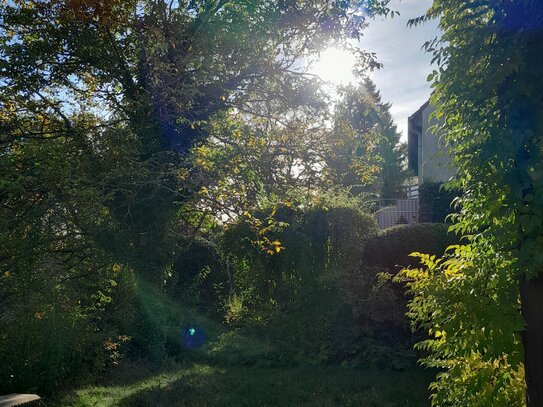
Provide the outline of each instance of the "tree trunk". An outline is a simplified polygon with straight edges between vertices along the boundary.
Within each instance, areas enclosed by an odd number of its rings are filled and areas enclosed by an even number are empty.
[[[526,323],[526,327],[522,335],[525,354],[525,372],[527,404],[528,407],[539,407],[543,406],[543,276],[539,276],[528,281],[522,276],[520,283],[521,308],[522,314]]]

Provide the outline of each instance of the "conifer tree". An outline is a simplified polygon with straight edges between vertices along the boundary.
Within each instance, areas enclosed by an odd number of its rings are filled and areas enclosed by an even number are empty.
[[[368,192],[375,194],[382,198],[400,198],[404,196],[403,184],[407,177],[407,173],[404,165],[406,148],[400,141],[400,135],[390,113],[390,104],[382,101],[380,93],[370,78],[365,78],[360,84],[344,86],[340,89],[341,99],[336,108],[334,120],[334,128],[331,134],[331,153],[327,161],[332,178],[338,183],[346,187],[350,187],[353,193]]]

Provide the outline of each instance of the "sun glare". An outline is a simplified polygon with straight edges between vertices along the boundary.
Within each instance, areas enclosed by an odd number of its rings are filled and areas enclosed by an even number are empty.
[[[349,83],[354,81],[353,69],[355,62],[355,57],[348,51],[335,48],[329,48],[322,52],[318,61],[310,68],[310,72],[318,76],[323,80],[336,85]]]

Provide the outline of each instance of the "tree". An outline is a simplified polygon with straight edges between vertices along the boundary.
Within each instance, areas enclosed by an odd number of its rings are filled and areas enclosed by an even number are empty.
[[[120,182],[119,189],[132,182],[123,179],[131,163],[127,160],[116,162],[118,156],[130,156],[131,138],[122,128],[102,129],[98,126],[91,131],[96,122],[89,116],[72,117],[72,138],[56,137],[54,129],[64,124],[44,121],[34,122],[22,117],[28,139],[13,141],[3,150],[0,165],[0,300],[2,311],[0,322],[0,362],[4,368],[0,373],[1,392],[39,387],[44,392],[54,391],[67,374],[84,371],[90,374],[100,368],[109,358],[102,346],[103,342],[120,334],[130,334],[122,324],[111,328],[109,321],[117,317],[115,307],[131,307],[126,297],[112,308],[111,302],[117,290],[127,288],[118,286],[126,268],[110,236],[119,233],[119,225],[112,217],[107,205],[108,197],[101,188],[113,181]],[[48,127],[51,137],[46,140],[34,141],[30,135]],[[98,145],[102,152],[98,157],[94,150]],[[129,320],[129,313],[123,313],[124,321]],[[88,135],[93,135],[93,144],[88,142]]]
[[[101,311],[118,279],[118,270],[134,270],[140,281],[148,279],[161,287],[181,243],[178,234],[194,236],[209,208],[195,205],[198,211],[182,212],[188,202],[202,202],[199,194],[205,188],[211,192],[216,184],[197,163],[198,150],[221,132],[211,135],[224,117],[242,112],[241,124],[262,115],[261,105],[284,106],[288,112],[305,110],[315,102],[307,97],[307,89],[315,87],[315,80],[296,64],[333,42],[359,37],[367,15],[387,12],[385,1],[300,1],[263,1],[65,0],[0,1],[0,243],[1,303],[18,312],[0,323],[0,347],[11,346],[18,330],[28,332],[19,349],[34,350],[47,319],[32,306],[42,301],[51,310],[62,310],[67,319],[55,319],[55,312],[47,313],[70,334],[80,325],[69,325],[72,317],[80,323],[102,321]],[[17,356],[9,366],[28,364],[25,372],[29,378],[59,376],[43,374],[41,355],[35,354],[36,359],[6,351],[1,354]],[[81,356],[70,366],[56,365],[58,375],[72,373]],[[370,66],[377,65],[370,53],[359,52],[360,62]],[[52,326],[47,337],[57,344],[56,325]],[[103,328],[98,322],[86,324],[88,330]],[[11,329],[4,329],[12,319],[21,321]],[[101,342],[89,343],[89,347],[101,348]],[[283,115],[277,107],[270,112]]]
[[[364,85],[368,93],[370,98],[377,107],[379,118],[379,122],[378,127],[380,136],[377,141],[376,154],[381,158],[381,169],[379,178],[380,190],[380,197],[386,199],[405,197],[404,183],[408,176],[405,165],[407,154],[405,143],[401,143],[401,134],[399,132],[390,112],[391,104],[383,102],[374,82],[368,78],[364,81]]]
[[[359,192],[364,191],[378,194],[382,198],[399,198],[404,196],[402,185],[407,177],[403,164],[405,153],[405,149],[400,142],[400,135],[390,113],[390,104],[382,103],[381,96],[374,83],[369,78],[365,78],[362,83],[356,86],[350,85],[340,88],[341,98],[335,109],[334,118],[334,126],[329,138],[330,150],[327,159],[327,163],[332,179],[336,182]]]
[[[365,24],[366,15],[386,12],[386,2],[339,2],[248,1],[238,2],[223,0],[168,2],[162,0],[105,2],[98,0],[71,1],[37,0],[3,2],[0,9],[2,42],[0,46],[2,105],[7,115],[3,123],[2,145],[8,149],[12,142],[48,141],[52,134],[48,123],[56,123],[54,137],[85,137],[74,134],[72,115],[79,111],[93,114],[98,128],[111,128],[116,123],[132,134],[134,146],[130,157],[118,156],[133,163],[130,188],[115,181],[103,187],[109,211],[123,232],[109,236],[117,242],[112,247],[124,248],[122,256],[131,259],[134,266],[142,271],[148,269],[146,259],[164,257],[156,250],[166,245],[171,218],[181,203],[193,193],[175,173],[179,170],[196,175],[185,158],[195,143],[207,141],[210,118],[222,111],[233,109],[258,116],[258,106],[263,103],[283,103],[294,109],[307,105],[305,91],[315,80],[296,65],[301,58],[316,53],[332,41],[358,37]],[[360,62],[372,66],[377,65],[371,54],[359,52]],[[27,120],[46,123],[29,133]],[[159,273],[167,260],[167,256],[152,269]]]
[[[439,68],[430,75],[435,90],[432,99],[443,136],[454,151],[454,163],[459,173],[453,185],[462,189],[461,211],[452,229],[469,236],[471,245],[459,248],[449,261],[434,270],[450,270],[442,277],[446,282],[437,291],[432,289],[435,298],[451,299],[454,291],[457,295],[456,301],[470,303],[469,296],[479,295],[486,303],[486,309],[474,306],[463,315],[476,323],[470,329],[485,335],[472,335],[461,325],[456,333],[444,318],[435,317],[450,329],[431,345],[456,341],[457,350],[472,351],[484,361],[494,361],[501,366],[509,365],[513,372],[519,365],[518,356],[502,351],[514,349],[520,331],[524,355],[527,406],[543,406],[543,315],[540,311],[543,295],[542,212],[543,204],[543,153],[540,146],[543,124],[543,10],[539,1],[525,0],[517,1],[503,0],[488,2],[446,1],[436,0],[425,16],[412,21],[418,23],[430,18],[439,18],[442,37],[426,44],[427,50],[433,53]],[[508,315],[515,310],[522,313],[526,325],[522,328]],[[446,287],[456,281],[462,281],[463,295]],[[511,378],[495,381],[496,390],[511,383]],[[419,321],[431,321],[419,313]],[[438,305],[439,311],[453,312]],[[520,311],[517,305],[520,297]]]
[[[257,115],[247,114],[234,109],[226,110],[209,119],[207,129],[210,136],[207,141],[198,143],[191,151],[192,166],[199,171],[199,184],[192,187],[199,191],[190,205],[193,207],[206,208],[211,216],[222,216],[232,221],[247,211],[251,211],[257,208],[313,195],[314,190],[322,190],[322,177],[320,173],[325,148],[327,107],[317,86],[312,90],[306,90],[306,97],[316,102],[306,102],[308,106],[294,108],[284,103],[264,103],[256,109]]]

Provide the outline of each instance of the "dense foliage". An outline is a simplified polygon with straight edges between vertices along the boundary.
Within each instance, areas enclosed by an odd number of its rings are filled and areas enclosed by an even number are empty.
[[[447,226],[443,224],[414,224],[410,225],[400,225],[383,230],[366,241],[361,252],[361,266],[348,276],[348,288],[346,292],[346,297],[349,303],[357,325],[364,327],[365,333],[371,332],[380,344],[395,343],[395,350],[415,358],[415,353],[410,352],[410,348],[414,343],[415,338],[421,338],[421,331],[412,336],[409,327],[409,321],[406,317],[408,297],[404,286],[392,283],[389,278],[394,275],[403,267],[415,266],[417,262],[408,255],[417,249],[439,256],[443,254],[446,248],[457,240],[454,235],[447,233]]]
[[[244,222],[229,228],[224,234],[224,246],[227,259],[231,266],[231,288],[225,302],[225,317],[229,323],[256,331],[278,346],[283,359],[296,363],[335,363],[342,362],[359,364],[368,360],[354,361],[356,357],[363,358],[359,340],[364,332],[356,332],[348,305],[343,299],[347,276],[359,268],[361,247],[366,239],[376,233],[376,225],[372,218],[352,208],[345,207],[319,208],[304,210],[290,207],[279,209],[275,215],[281,222],[288,223],[289,227],[274,231],[270,236],[276,244],[277,252],[273,255],[264,253],[255,246],[250,223]],[[264,219],[271,214],[267,211],[254,216]],[[368,281],[373,285],[377,281]]]
[[[451,215],[457,211],[458,202],[456,199],[460,194],[458,191],[450,187],[446,188],[440,183],[435,183],[425,182],[419,186],[418,190],[419,198],[419,222],[435,222],[437,223],[450,222],[451,218],[449,215]]]
[[[359,85],[352,85],[344,86],[339,89],[341,97],[335,108],[334,115],[334,127],[328,136],[329,152],[325,157],[326,165],[325,169],[333,182],[348,188],[352,193],[357,194],[364,192],[386,199],[401,198],[405,196],[404,184],[408,175],[404,167],[406,155],[405,145],[400,143],[400,135],[390,113],[390,104],[382,102],[381,96],[374,83],[369,78],[365,78]]]
[[[357,367],[373,365],[401,368],[412,367],[417,355],[409,349],[414,340],[406,316],[406,299],[403,287],[391,283],[387,277],[403,266],[416,263],[407,256],[418,246],[438,255],[443,254],[446,247],[456,241],[456,237],[447,234],[447,226],[438,224],[405,225],[378,233],[373,219],[351,207],[334,206],[326,209],[318,208],[309,209],[281,208],[275,216],[290,227],[274,231],[270,236],[277,246],[277,252],[273,255],[265,254],[255,246],[251,223],[243,222],[230,227],[224,234],[223,249],[228,265],[228,290],[224,290],[224,317],[230,325],[239,328],[239,333],[250,333],[264,339],[271,347],[266,354],[258,353],[258,357],[246,355],[242,358],[261,364],[266,359],[269,363],[332,364]],[[268,211],[253,215],[264,219],[270,215]]]
[[[423,361],[426,365],[440,369],[436,381],[431,387],[433,405],[469,406],[473,405],[524,406],[524,372],[522,364],[522,347],[517,333],[523,328],[518,308],[515,281],[507,273],[496,273],[508,262],[501,254],[493,252],[491,248],[481,252],[480,247],[456,245],[451,247],[449,255],[439,259],[434,255],[414,253],[420,260],[421,265],[417,268],[403,270],[401,276],[415,298],[409,302],[409,316],[412,320],[414,328],[422,330],[428,335],[428,339],[418,343],[417,348],[430,353]]]
[[[240,363],[362,365],[372,363],[401,367],[405,350],[402,287],[392,287],[386,277],[398,264],[415,266],[404,256],[415,249],[423,266],[403,269],[396,280],[406,283],[413,297],[407,306],[414,328],[429,336],[417,345],[429,354],[423,363],[440,370],[432,389],[434,406],[492,405],[505,406],[543,406],[543,250],[543,69],[543,10],[539,0],[435,0],[427,14],[412,23],[439,17],[442,37],[425,45],[439,67],[430,75],[435,91],[432,98],[440,134],[452,150],[458,177],[449,185],[462,193],[450,229],[465,239],[437,260],[449,238],[441,226],[420,225],[393,229],[378,235],[372,218],[361,213],[368,192],[387,198],[401,197],[403,151],[388,108],[370,81],[341,89],[336,109],[306,64],[331,44],[356,54],[358,75],[379,66],[373,55],[352,46],[372,16],[389,13],[387,1],[121,0],[2,0],[0,8],[0,392],[37,391],[48,393],[117,364],[125,349],[133,356],[160,361],[189,355],[179,328],[198,321],[197,331],[213,332],[211,351],[224,361],[235,355]]]
[[[347,48],[357,55],[359,71],[378,66],[373,55],[349,46],[349,39],[358,39],[370,15],[388,13],[385,1],[229,1],[223,0],[170,2],[159,0],[109,1],[14,0],[0,2],[0,360],[0,392],[29,391],[52,392],[68,379],[88,376],[116,363],[123,347],[134,356],[160,359],[180,352],[175,329],[189,314],[179,304],[213,300],[222,277],[221,258],[204,270],[184,259],[198,247],[211,247],[219,226],[267,204],[287,203],[293,200],[314,201],[322,179],[317,169],[324,161],[329,110],[319,82],[300,61],[312,59],[331,44]],[[183,272],[214,276],[192,289],[193,297],[180,288],[187,280]],[[263,233],[259,250],[282,250]],[[251,222],[251,231],[283,227],[272,218],[268,225]],[[186,296],[171,301],[178,293]]]
[[[411,315],[416,325],[429,330],[434,338],[420,345],[432,351],[426,363],[444,368],[434,386],[434,405],[520,405],[524,404],[522,375],[526,368],[527,402],[531,407],[543,404],[543,357],[542,346],[543,318],[541,312],[542,277],[541,214],[543,191],[541,138],[543,119],[543,72],[541,68],[543,53],[543,9],[537,0],[477,2],[436,0],[426,15],[413,22],[439,17],[442,38],[427,43],[427,50],[433,53],[439,68],[430,76],[435,90],[431,102],[435,105],[441,133],[454,153],[454,164],[458,169],[458,176],[452,185],[462,191],[461,211],[451,229],[467,237],[464,246],[457,247],[442,260],[422,255],[423,267],[416,271],[406,270],[402,275],[409,279],[415,298],[411,304]],[[524,367],[521,341],[524,346]]]
[[[365,264],[372,266],[377,266],[384,267],[392,273],[399,271],[401,267],[415,266],[419,263],[408,255],[415,251],[420,250],[430,254],[440,256],[444,254],[447,247],[458,242],[458,237],[452,233],[448,233],[448,226],[442,223],[420,223],[422,224],[399,225],[383,230],[376,236],[368,240],[363,249],[363,255]]]

